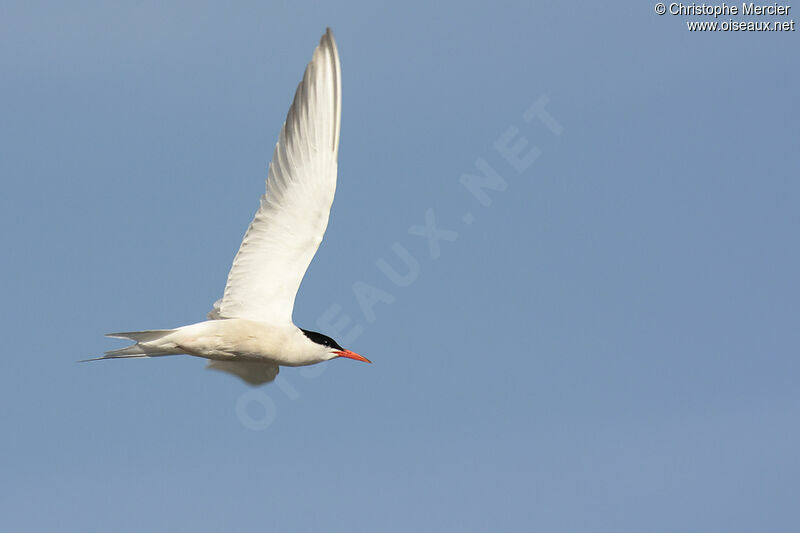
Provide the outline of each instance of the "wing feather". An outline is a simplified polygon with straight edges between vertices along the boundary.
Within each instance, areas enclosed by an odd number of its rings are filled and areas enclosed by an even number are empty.
[[[227,372],[237,376],[246,382],[252,385],[259,385],[273,381],[279,373],[279,365],[270,363],[255,361],[232,361],[210,360],[205,368],[220,371]]]
[[[241,318],[274,323],[290,321],[297,291],[308,267],[321,242],[328,223],[330,208],[335,194],[341,109],[341,74],[338,53],[332,32],[328,29],[321,39],[298,87],[278,139],[269,168],[265,194],[260,198],[260,205],[246,233],[229,273],[223,297],[209,314],[209,318]]]

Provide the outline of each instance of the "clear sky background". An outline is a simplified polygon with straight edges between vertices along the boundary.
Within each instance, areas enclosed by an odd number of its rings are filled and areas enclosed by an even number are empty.
[[[800,33],[689,33],[684,22],[704,17],[658,16],[649,2],[434,2],[357,3],[61,2],[11,1],[0,6],[0,198],[3,370],[0,374],[0,528],[4,531],[543,531],[552,532],[797,531],[800,475],[798,291]],[[310,370],[284,369],[278,382],[255,390],[230,375],[206,371],[202,360],[187,357],[75,364],[124,344],[101,336],[110,331],[173,327],[202,320],[223,289],[228,268],[262,192],[271,150],[306,62],[327,25],[336,33],[343,67],[343,112],[338,189],[328,233],[301,287],[294,315],[297,325],[327,333],[375,361],[373,366],[340,359]],[[460,183],[483,159],[507,185],[478,198]],[[541,154],[513,166],[501,153],[505,134]],[[433,245],[409,228],[424,226],[429,212],[444,235]],[[524,112],[543,101],[552,121],[525,120]],[[375,300],[359,303],[353,287]]]

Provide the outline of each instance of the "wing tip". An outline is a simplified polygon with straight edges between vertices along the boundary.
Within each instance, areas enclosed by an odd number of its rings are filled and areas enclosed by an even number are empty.
[[[326,26],[326,30],[320,40],[320,48],[327,48],[331,56],[333,63],[332,67],[333,71],[332,73],[335,79],[334,84],[334,111],[335,117],[334,121],[333,144],[333,152],[338,155],[339,135],[340,131],[341,115],[341,64],[335,37],[331,28]]]
[[[326,31],[322,36],[320,40],[320,44],[325,45],[329,47],[334,51],[337,49],[335,37],[333,32],[330,27],[326,27]]]

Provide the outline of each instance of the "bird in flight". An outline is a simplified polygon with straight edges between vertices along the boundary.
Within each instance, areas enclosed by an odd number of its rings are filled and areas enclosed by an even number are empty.
[[[207,368],[232,373],[253,386],[274,381],[280,366],[305,366],[340,357],[369,362],[365,357],[343,348],[333,339],[321,333],[301,329],[293,324],[292,315],[296,293],[325,232],[336,187],[341,109],[341,72],[337,47],[331,30],[327,29],[308,64],[282,128],[269,167],[265,194],[234,259],[222,298],[215,303],[206,320],[174,329],[113,333],[106,336],[134,340],[134,345],[108,352],[102,357],[91,360],[150,357],[185,354],[209,359]]]

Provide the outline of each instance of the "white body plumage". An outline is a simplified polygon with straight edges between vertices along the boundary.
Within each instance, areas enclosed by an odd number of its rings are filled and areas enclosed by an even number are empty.
[[[274,380],[280,366],[300,366],[314,364],[339,356],[369,362],[366,358],[342,348],[330,337],[296,327],[291,320],[295,296],[306,271],[325,233],[336,186],[341,107],[341,72],[338,53],[332,32],[328,29],[321,39],[299,85],[278,139],[269,168],[266,191],[233,262],[223,296],[208,315],[209,320],[169,330],[151,330],[107,335],[136,341],[135,345],[105,353],[104,359],[146,357],[186,354],[209,359],[209,368],[233,373],[253,385]]]

